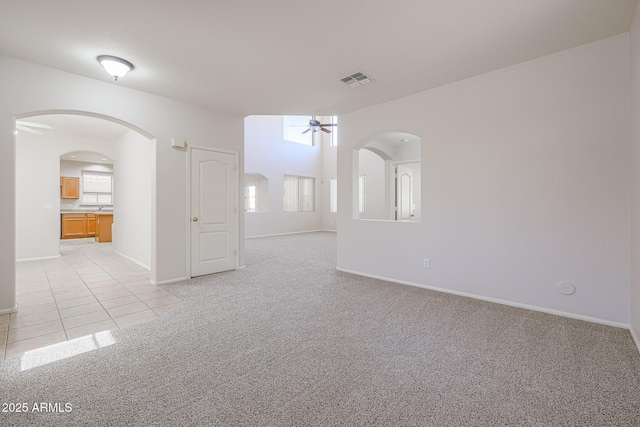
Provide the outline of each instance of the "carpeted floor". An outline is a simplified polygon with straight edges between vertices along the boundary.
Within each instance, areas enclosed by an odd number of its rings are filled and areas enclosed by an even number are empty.
[[[315,233],[246,240],[247,268],[162,287],[186,302],[165,317],[126,329],[99,334],[83,344],[100,348],[42,365],[18,357],[0,363],[0,409],[12,409],[7,403],[27,403],[27,413],[0,413],[0,425],[244,425],[299,426],[303,425],[538,426],[640,426],[640,358],[628,331],[341,273],[335,270],[335,233]],[[45,412],[33,412],[35,402],[52,403]],[[71,404],[71,412],[63,412],[65,403]]]

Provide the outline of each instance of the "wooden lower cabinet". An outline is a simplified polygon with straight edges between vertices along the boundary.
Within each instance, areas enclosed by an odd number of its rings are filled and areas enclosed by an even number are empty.
[[[95,237],[97,242],[112,242],[111,231],[111,225],[113,221],[113,214],[94,214],[72,213],[61,214],[61,238],[64,239]]]
[[[61,214],[61,227],[62,239],[79,238],[87,237],[86,214]]]
[[[96,241],[100,243],[105,242],[112,242],[112,234],[113,214],[102,214],[100,215],[96,215],[96,226],[95,235]]]
[[[87,236],[90,237],[94,237],[96,233],[96,215],[94,214],[86,214],[87,226]]]

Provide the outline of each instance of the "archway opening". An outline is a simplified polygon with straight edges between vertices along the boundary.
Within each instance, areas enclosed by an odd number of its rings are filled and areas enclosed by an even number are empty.
[[[358,219],[420,222],[422,214],[421,191],[421,138],[414,134],[402,131],[387,131],[375,134],[365,139],[354,148],[353,189],[353,206],[354,218]]]
[[[63,213],[89,214],[82,225],[77,220],[75,233],[78,238],[94,238],[92,219],[98,211],[102,214],[113,215],[112,235],[110,239],[103,236],[102,243],[109,241],[111,249],[136,264],[148,270],[150,279],[155,277],[155,193],[155,165],[154,160],[155,138],[135,126],[111,117],[84,112],[63,110],[38,112],[20,115],[16,124],[16,261],[41,260],[60,256],[60,244],[63,239]],[[63,179],[71,184],[63,189]]]

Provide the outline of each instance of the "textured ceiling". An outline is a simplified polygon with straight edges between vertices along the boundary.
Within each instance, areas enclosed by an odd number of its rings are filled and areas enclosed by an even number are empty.
[[[628,31],[636,0],[327,0],[320,2],[301,0],[239,1],[203,0],[113,0],[107,1],[65,0],[47,1],[25,0],[0,0],[0,52],[37,63],[120,85],[166,96],[242,116],[253,114],[341,114]],[[100,54],[120,56],[132,62],[137,69],[116,83],[104,72],[95,59]],[[358,71],[368,74],[376,82],[354,89],[340,83],[339,78]]]

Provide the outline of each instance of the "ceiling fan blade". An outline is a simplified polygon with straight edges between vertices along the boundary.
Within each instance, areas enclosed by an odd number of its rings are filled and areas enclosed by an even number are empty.
[[[36,135],[42,135],[43,133],[39,131],[20,125],[16,125],[16,130],[17,130],[29,133]]]
[[[309,127],[308,129],[301,133],[304,134],[305,134],[311,130]]]
[[[337,126],[337,124],[322,124],[319,126]]]
[[[322,131],[326,133],[331,133],[331,131],[327,129],[323,128],[321,128]]]
[[[19,125],[32,127],[48,129],[54,129],[49,125],[25,121],[21,120],[16,120],[16,124]]]

